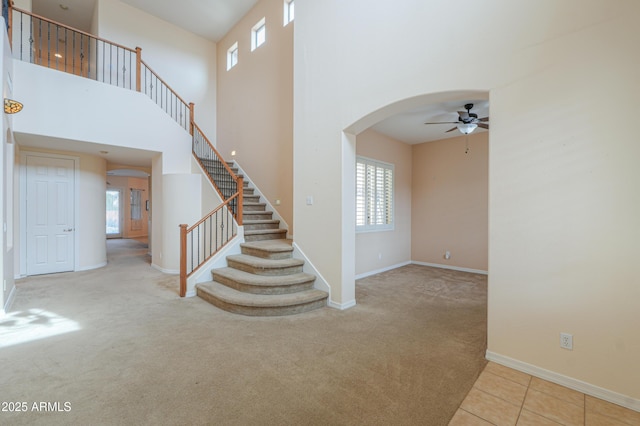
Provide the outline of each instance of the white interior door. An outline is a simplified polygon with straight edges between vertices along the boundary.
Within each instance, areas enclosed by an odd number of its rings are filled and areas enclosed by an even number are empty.
[[[72,159],[42,157],[38,156],[27,156],[26,161],[27,170],[26,201],[27,219],[26,223],[27,237],[27,275],[35,275],[70,271],[74,270],[74,241],[75,227],[74,208],[75,186],[75,165]]]

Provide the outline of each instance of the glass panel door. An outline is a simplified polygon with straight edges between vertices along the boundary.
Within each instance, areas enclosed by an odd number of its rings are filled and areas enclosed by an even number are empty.
[[[112,189],[106,191],[106,232],[107,238],[122,238],[122,194],[121,190],[110,190]]]

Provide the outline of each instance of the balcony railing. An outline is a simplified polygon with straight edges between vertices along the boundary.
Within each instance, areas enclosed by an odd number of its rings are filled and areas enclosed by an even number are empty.
[[[123,46],[17,8],[12,8],[10,15],[10,34],[13,54],[16,59],[72,74],[115,86],[144,93],[186,130],[190,131],[193,118],[193,104],[188,104],[142,60],[142,50],[138,48],[134,49]]]

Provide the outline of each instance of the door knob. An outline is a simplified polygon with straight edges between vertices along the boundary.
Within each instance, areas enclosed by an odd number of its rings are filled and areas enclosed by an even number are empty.
[[[73,228],[67,228],[69,229],[64,229],[63,232],[69,232],[73,231]]]

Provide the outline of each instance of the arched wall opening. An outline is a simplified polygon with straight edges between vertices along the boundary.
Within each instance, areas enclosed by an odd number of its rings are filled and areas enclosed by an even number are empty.
[[[425,136],[425,140],[404,141],[402,136],[394,137],[394,133],[385,134],[376,129],[377,124],[399,115],[421,110],[425,106],[446,105],[454,114],[470,101],[488,105],[489,94],[485,91],[466,90],[424,94],[408,98],[389,104],[369,113],[343,130],[343,283],[353,283],[353,289],[345,287],[342,294],[355,294],[355,280],[412,263],[486,274],[488,251],[488,132],[484,131],[465,136],[458,132],[444,133],[451,125],[447,125],[436,132],[443,136]],[[394,181],[393,203],[394,217],[394,228],[376,232],[358,232],[356,228],[356,160],[359,156],[393,165]],[[424,126],[425,117],[418,115],[419,126]]]

